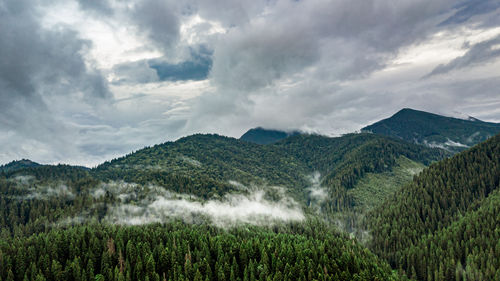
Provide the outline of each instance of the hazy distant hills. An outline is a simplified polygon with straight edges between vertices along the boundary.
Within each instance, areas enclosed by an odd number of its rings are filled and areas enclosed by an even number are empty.
[[[249,130],[239,138],[241,140],[258,144],[269,144],[274,143],[288,137],[300,134],[300,131],[294,131],[288,132],[277,130],[265,129],[261,127],[257,127]]]
[[[399,138],[407,141],[426,145],[430,147],[437,147],[445,149],[452,152],[457,152],[462,151],[499,133],[500,131],[500,124],[496,123],[484,122],[475,118],[469,117],[467,120],[443,116],[422,111],[406,108],[401,110],[389,118],[375,123],[362,129],[364,131]]]

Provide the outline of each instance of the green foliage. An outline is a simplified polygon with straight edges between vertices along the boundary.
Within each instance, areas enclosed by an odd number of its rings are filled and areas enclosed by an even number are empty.
[[[299,135],[288,138],[274,145],[258,145],[216,135],[195,135],[140,150],[124,157],[107,162],[93,169],[88,169],[66,165],[29,167],[0,174],[0,213],[4,217],[0,219],[0,225],[11,234],[18,232],[29,234],[49,229],[54,223],[58,224],[66,218],[73,219],[84,213],[86,217],[99,221],[106,215],[108,208],[120,200],[117,194],[107,192],[101,197],[96,198],[91,192],[104,181],[123,181],[139,184],[136,191],[141,198],[147,195],[145,187],[151,184],[178,193],[195,195],[201,200],[234,192],[248,192],[243,188],[229,182],[235,180],[248,186],[257,185],[261,187],[276,185],[285,187],[286,192],[304,205],[308,206],[309,196],[306,188],[310,186],[309,175],[318,170],[323,176],[321,184],[327,191],[327,196],[320,204],[321,212],[328,217],[339,212],[350,213],[357,204],[353,191],[357,191],[356,182],[368,174],[390,172],[393,166],[398,166],[397,159],[403,157],[426,164],[444,156],[442,151],[423,147],[372,134],[352,134],[337,138],[312,135]],[[66,187],[68,192],[36,197],[33,193],[51,190],[58,187]],[[276,191],[268,187],[266,196],[271,200],[277,199]]]
[[[379,206],[388,198],[404,186],[412,181],[413,176],[421,172],[426,166],[422,164],[411,160],[403,156],[396,160],[396,165],[391,169],[393,170],[380,173],[368,173],[362,178],[358,182],[352,189],[348,190],[348,195],[353,197],[356,210],[370,210],[375,207]]]
[[[196,195],[196,200],[215,198],[234,192],[245,193],[246,189],[229,181],[235,180],[247,186],[257,185],[263,188],[274,185],[283,186],[287,195],[292,196],[306,208],[310,199],[307,189],[311,184],[308,178],[313,172],[321,172],[321,186],[328,194],[319,204],[319,211],[331,221],[337,220],[336,214],[343,214],[351,225],[370,206],[374,206],[398,188],[389,183],[407,180],[402,169],[427,165],[448,155],[441,150],[428,148],[373,134],[351,134],[336,138],[313,135],[295,135],[271,145],[259,145],[216,135],[195,135],[140,150],[92,169],[64,165],[25,167],[0,173],[0,273],[0,280],[55,280],[59,279],[80,280],[164,280],[378,280],[399,279],[389,268],[356,242],[323,228],[305,230],[302,225],[277,226],[273,229],[242,228],[226,231],[205,226],[189,226],[175,224],[135,227],[110,226],[102,221],[109,209],[123,200],[118,193],[103,189],[99,197],[93,193],[109,181],[137,183],[134,187],[138,202],[148,196],[148,186],[153,185],[161,190]],[[280,195],[270,187],[266,195],[272,201]],[[380,175],[386,175],[393,178],[384,183]],[[78,221],[79,216],[85,216],[85,222]],[[372,189],[366,187],[376,182]],[[81,226],[64,228],[76,224]]]
[[[272,185],[285,186],[299,201],[307,197],[305,190],[310,184],[306,177],[317,170],[323,175],[322,184],[327,187],[329,195],[323,206],[323,211],[331,213],[349,210],[355,205],[353,199],[346,191],[355,187],[356,182],[367,173],[377,173],[389,171],[397,164],[396,160],[403,156],[426,165],[433,161],[441,159],[447,155],[444,151],[410,144],[398,140],[371,134],[351,134],[336,138],[331,138],[323,136],[303,134],[289,137],[273,145],[259,145],[216,135],[195,135],[140,150],[127,156],[104,163],[91,172],[102,180],[121,180],[143,184],[156,184],[176,192],[193,194],[203,198],[223,195],[238,190],[228,181],[235,180],[246,185]]]
[[[319,171],[323,176],[322,184],[328,188],[329,201],[324,202],[323,211],[330,213],[351,210],[355,204],[354,199],[347,191],[354,188],[357,182],[368,173],[379,173],[389,171],[398,164],[396,160],[403,156],[414,161],[420,162],[426,165],[433,161],[441,159],[447,155],[444,151],[410,144],[391,138],[370,134],[349,134],[338,138],[331,138],[313,135],[300,135],[288,138],[276,144],[292,155],[301,160],[314,171]]]
[[[244,134],[240,137],[240,140],[253,143],[260,144],[270,144],[275,143],[290,136],[301,134],[298,131],[288,132],[266,129],[260,127],[254,128],[249,130]]]
[[[306,172],[305,168],[298,159],[284,153],[278,148],[271,146],[263,146],[216,135],[193,135],[174,142],[169,142],[140,150],[124,157],[100,165],[93,171],[98,178],[105,180],[121,180],[143,184],[150,183],[156,184],[177,192],[193,194],[205,198],[224,194],[235,190],[235,186],[229,185],[228,180],[236,180],[246,185],[255,184],[261,185],[265,184],[289,186],[304,186],[306,182],[303,176]]]
[[[449,226],[424,237],[408,249],[404,267],[411,266],[416,269],[415,276],[420,280],[425,280],[427,276],[431,276],[426,280],[441,280],[434,277],[443,275],[445,280],[498,280],[500,269],[500,227],[500,190],[496,190],[481,202],[479,209],[467,213],[459,218]]]
[[[393,274],[388,266],[353,240],[335,233],[316,222],[305,226],[294,225],[281,228],[279,233],[268,229],[249,227],[238,228],[227,231],[203,225],[196,226],[179,223],[138,227],[122,227],[95,225],[54,230],[49,232],[21,238],[10,238],[1,241],[0,247],[0,279],[5,280],[36,280],[123,280],[127,279],[142,280],[187,280],[267,280],[397,280],[398,276]]]
[[[413,182],[399,191],[384,204],[372,212],[367,220],[373,235],[372,249],[396,268],[401,268],[411,275],[417,275],[419,280],[445,280],[443,276],[449,276],[460,260],[460,265],[481,272],[482,276],[492,276],[491,268],[497,270],[499,266],[474,261],[483,260],[488,253],[483,253],[479,249],[488,249],[489,245],[496,245],[498,238],[498,228],[484,212],[489,212],[498,222],[498,209],[489,209],[490,204],[498,204],[498,196],[489,198],[491,193],[500,188],[500,134],[483,143],[455,156],[432,165],[414,178]],[[466,247],[460,251],[464,254],[459,257],[446,252],[452,247],[457,252],[459,247]],[[474,236],[483,241],[479,248],[475,247]],[[437,262],[438,257],[440,268],[436,269],[436,263],[432,264],[431,259]],[[483,227],[484,235],[473,229]],[[466,233],[459,232],[460,227],[466,227]],[[472,222],[472,218],[477,218],[479,222]],[[415,260],[418,255],[419,263]],[[468,250],[467,245],[473,247]],[[454,240],[447,240],[446,237]]]
[[[13,161],[7,164],[0,166],[0,172],[8,173],[11,172],[22,169],[32,167],[36,167],[41,165],[37,163],[29,160],[27,159],[23,159],[21,160]]]

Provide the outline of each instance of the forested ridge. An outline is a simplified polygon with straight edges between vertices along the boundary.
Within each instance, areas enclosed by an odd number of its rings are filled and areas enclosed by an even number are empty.
[[[490,137],[500,133],[500,123],[485,122],[472,117],[465,119],[461,119],[443,116],[431,113],[408,108],[404,108],[389,118],[379,121],[362,129],[362,131],[374,133],[399,138],[410,142],[422,144],[434,147],[440,147],[454,153],[466,150],[466,149],[484,141]]]
[[[398,158],[402,156],[427,165],[434,161],[444,158],[448,154],[442,150],[425,148],[421,146],[413,145],[394,139],[370,134],[349,134],[339,138],[329,138],[313,135],[309,136],[300,135],[288,138],[275,144],[305,162],[308,166],[324,175],[322,182],[328,189],[330,200],[323,205],[324,210],[331,213],[342,211],[351,210],[355,203],[353,199],[347,192],[367,173],[376,173],[391,170]]]
[[[36,165],[24,160],[0,171],[0,280],[376,280],[400,280],[408,277],[417,280],[497,280],[500,275],[498,260],[491,258],[499,256],[500,156],[500,135],[452,157],[436,162],[450,155],[446,151],[428,148],[388,137],[371,134],[350,134],[336,138],[299,134],[265,146],[216,135],[195,135],[140,150],[91,169],[66,165]],[[227,227],[211,225],[209,215],[200,213],[198,218],[188,222],[174,216],[159,223],[132,225],[123,220],[115,221],[114,216],[155,208],[156,197],[201,207],[206,200],[212,204],[233,204],[227,195],[251,196],[255,190],[264,190],[264,204],[281,204],[296,200],[295,210],[303,211],[304,220],[256,226],[246,223],[232,224]],[[340,223],[341,229],[351,231],[369,244],[367,249],[355,239],[334,230]],[[425,165],[430,165],[408,183],[412,168],[420,172]],[[321,193],[319,200],[309,193],[313,184]],[[316,184],[310,181],[313,173],[320,175]],[[255,197],[240,197],[248,201]]]
[[[442,150],[426,148],[386,137],[369,134],[351,134],[337,138],[314,135],[297,135],[272,145],[259,145],[217,135],[195,135],[178,140],[146,148],[90,169],[65,165],[21,166],[16,169],[0,172],[0,189],[3,195],[0,201],[1,211],[4,215],[0,222],[12,232],[16,227],[29,234],[41,227],[67,217],[72,217],[83,210],[100,221],[120,195],[107,192],[103,198],[92,198],[93,190],[102,183],[115,181],[138,184],[142,186],[154,185],[179,194],[191,194],[203,199],[219,197],[229,193],[246,193],[246,189],[234,184],[231,180],[250,186],[255,185],[265,189],[271,197],[273,192],[268,186],[284,186],[288,195],[305,204],[310,200],[307,188],[311,183],[308,178],[312,172],[321,172],[320,184],[327,192],[326,197],[318,203],[322,213],[331,215],[352,210],[356,202],[348,192],[365,173],[377,173],[391,170],[400,156],[426,164],[442,158],[446,155]],[[54,187],[64,187],[64,193],[50,193]],[[43,198],[33,197],[33,193],[37,194]]]
[[[367,220],[373,237],[371,247],[377,254],[388,260],[393,267],[402,268],[411,276],[420,280],[447,280],[453,276],[457,280],[467,280],[471,277],[476,280],[494,280],[499,268],[495,261],[487,262],[487,257],[493,255],[498,257],[498,241],[499,236],[498,223],[498,195],[500,176],[500,134],[466,151],[432,165],[414,178],[413,182],[399,191],[382,206],[371,212]]]
[[[227,182],[234,179],[246,185],[282,185],[290,189],[299,199],[304,197],[304,190],[310,183],[306,177],[313,172],[321,172],[321,184],[327,188],[330,200],[324,203],[322,209],[328,213],[350,210],[354,204],[353,199],[347,194],[347,190],[354,187],[357,181],[367,173],[372,172],[376,173],[391,170],[400,156],[428,165],[433,161],[441,160],[448,155],[445,151],[423,147],[387,137],[371,134],[349,134],[341,137],[333,138],[317,135],[302,134],[289,137],[272,145],[259,145],[217,135],[195,135],[140,150],[127,156],[104,163],[93,170],[98,179],[113,180],[120,179],[129,182],[158,184],[176,192],[191,193],[207,199],[216,194],[221,195],[236,189]]]

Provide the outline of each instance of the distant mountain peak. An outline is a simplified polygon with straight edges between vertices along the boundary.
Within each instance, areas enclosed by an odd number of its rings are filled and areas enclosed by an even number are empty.
[[[362,131],[374,133],[398,138],[419,144],[423,144],[432,147],[439,147],[456,153],[482,141],[500,132],[500,124],[485,122],[473,117],[460,113],[455,112],[452,116],[446,116],[408,108],[403,108],[389,118],[379,121],[362,129]]]
[[[240,138],[240,140],[258,144],[271,144],[277,142],[290,136],[301,134],[301,132],[296,130],[290,131],[284,131],[271,129],[267,129],[262,127],[257,127],[249,130],[244,134]]]
[[[1,166],[0,167],[0,171],[9,172],[25,168],[40,166],[40,164],[32,161],[28,159],[22,159],[20,160],[16,160]]]

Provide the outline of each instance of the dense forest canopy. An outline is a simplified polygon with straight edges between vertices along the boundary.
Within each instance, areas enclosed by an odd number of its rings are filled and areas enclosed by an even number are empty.
[[[500,253],[498,223],[498,192],[500,188],[500,134],[474,147],[449,159],[433,164],[414,179],[412,183],[399,190],[380,207],[372,211],[366,220],[372,232],[371,248],[382,257],[388,260],[393,267],[402,268],[413,277],[419,280],[450,280],[450,278],[485,280],[495,280],[500,276],[499,265],[494,260],[487,262],[489,256],[498,257]]]
[[[28,160],[14,161],[0,168],[0,280],[320,280],[493,280],[500,277],[500,266],[493,257],[499,256],[500,135],[454,156],[447,150],[427,147],[376,134],[360,133],[333,138],[308,134],[295,134],[265,145],[217,135],[196,135],[142,149],[92,168],[64,165],[41,165]]]

